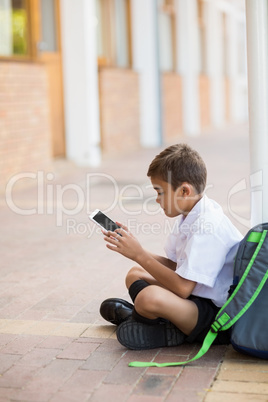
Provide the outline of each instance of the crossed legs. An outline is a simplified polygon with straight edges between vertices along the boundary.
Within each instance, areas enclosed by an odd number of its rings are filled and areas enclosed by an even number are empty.
[[[128,273],[126,279],[126,285],[128,289],[135,282],[139,280],[144,280],[153,286],[148,286],[142,289],[137,295],[134,303],[136,312],[143,317],[152,320],[154,320],[160,317],[170,321],[186,335],[189,335],[196,326],[198,318],[198,309],[195,303],[190,300],[182,298],[170,291],[166,289],[141,267],[137,266],[132,268]]]

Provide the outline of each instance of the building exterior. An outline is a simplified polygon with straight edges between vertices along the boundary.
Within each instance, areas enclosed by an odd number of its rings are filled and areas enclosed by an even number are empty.
[[[31,172],[49,168],[53,158],[61,157],[69,159],[80,165],[97,166],[102,157],[141,147],[151,147],[180,140],[181,135],[198,136],[208,127],[220,127],[229,121],[242,121],[247,119],[247,90],[245,13],[243,1],[236,0],[24,0],[0,0],[0,191],[4,190],[7,180],[19,172]]]

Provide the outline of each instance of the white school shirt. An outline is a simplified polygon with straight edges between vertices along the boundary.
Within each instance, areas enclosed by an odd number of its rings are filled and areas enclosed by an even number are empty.
[[[228,291],[233,279],[233,273],[234,261],[238,246],[242,238],[241,234],[235,227],[224,213],[221,207],[214,201],[204,195],[185,218],[181,214],[176,220],[172,232],[169,236],[165,248],[166,254],[169,259],[177,263],[176,273],[186,279],[197,282],[192,294],[198,296],[211,299],[217,307],[221,307],[227,299],[228,295]]]

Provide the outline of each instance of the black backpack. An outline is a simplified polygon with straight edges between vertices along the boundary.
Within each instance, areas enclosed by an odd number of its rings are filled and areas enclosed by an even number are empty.
[[[268,326],[268,284],[267,280],[268,276],[268,223],[264,223],[253,227],[242,240],[239,245],[235,260],[234,269],[234,279],[233,284],[230,289],[230,294],[228,299],[216,316],[214,321],[205,339],[201,348],[196,356],[190,360],[183,362],[162,363],[150,362],[131,362],[128,366],[137,367],[149,367],[154,366],[159,367],[183,365],[196,360],[203,356],[208,350],[220,331],[224,331],[231,328],[231,343],[236,351],[248,354],[259,358],[268,359],[268,338],[267,334]]]

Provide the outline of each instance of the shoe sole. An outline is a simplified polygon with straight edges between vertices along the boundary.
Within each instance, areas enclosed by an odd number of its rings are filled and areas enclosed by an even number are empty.
[[[124,322],[118,327],[117,332],[117,339],[121,344],[129,349],[136,350],[142,350],[151,349],[170,346],[177,346],[183,343],[186,337],[181,331],[170,322],[161,324],[152,325],[148,325],[134,321],[131,320]]]

